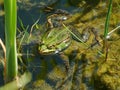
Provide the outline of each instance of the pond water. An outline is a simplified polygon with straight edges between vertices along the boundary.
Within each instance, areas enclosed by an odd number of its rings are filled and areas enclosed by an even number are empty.
[[[22,21],[23,24],[26,28],[29,24],[28,32],[29,34],[31,26],[39,19],[38,25],[40,26],[44,25],[47,21],[48,16],[52,15],[50,14],[52,13],[46,13],[45,10],[46,6],[52,7],[52,8],[65,10],[71,14],[72,16],[69,20],[65,21],[66,26],[67,25],[71,25],[74,27],[73,30],[77,29],[79,33],[83,34],[83,32],[88,33],[86,32],[90,32],[90,38],[84,43],[82,43],[77,40],[73,38],[69,47],[58,54],[51,54],[45,55],[39,54],[38,48],[37,44],[26,45],[22,46],[21,50],[18,52],[23,54],[23,56],[18,58],[19,60],[19,71],[21,74],[28,70],[28,71],[32,73],[32,81],[22,89],[25,90],[47,90],[45,89],[52,90],[119,90],[120,86],[120,55],[119,57],[120,51],[120,47],[119,49],[120,41],[120,29],[117,30],[112,34],[110,39],[108,43],[110,45],[108,50],[109,50],[107,61],[105,61],[105,56],[100,53],[102,53],[101,51],[103,47],[102,39],[101,36],[103,35],[106,15],[107,11],[108,3],[108,1],[93,0],[75,0],[22,0],[18,0],[18,16]],[[110,31],[120,25],[120,0],[116,0],[114,1],[113,2],[113,11],[111,17],[110,25],[109,27]],[[3,30],[2,32],[4,25],[3,23],[4,19],[2,15],[0,18],[0,37],[4,42],[4,37]],[[3,67],[2,68],[0,64],[0,84],[2,87],[3,83],[3,77],[1,73],[2,73]],[[91,28],[95,28],[97,31],[97,35],[95,34],[96,32],[87,31],[87,28],[89,31],[89,27]],[[98,40],[100,41],[100,45],[98,44],[94,46],[94,42],[96,38]],[[22,31],[21,25],[18,19],[18,28]],[[36,34],[35,35],[33,34],[34,38]],[[79,34],[75,36],[79,36]],[[94,1],[94,3],[90,3],[93,2]],[[43,27],[46,28],[48,27]]]

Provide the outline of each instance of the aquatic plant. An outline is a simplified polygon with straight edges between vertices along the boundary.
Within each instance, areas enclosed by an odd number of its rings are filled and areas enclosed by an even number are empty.
[[[108,44],[107,40],[109,36],[108,33],[109,26],[110,18],[112,7],[112,0],[109,0],[108,12],[107,13],[105,24],[104,37],[104,38],[103,42],[104,40],[103,45],[103,51],[105,54],[105,60],[107,60],[108,54]]]
[[[109,0],[109,5],[107,14],[106,19],[105,26],[104,35],[105,40],[106,39],[108,35],[109,24],[110,18],[112,7],[112,0]]]
[[[6,42],[5,40],[6,48],[6,55],[5,70],[5,77],[7,81],[14,79],[16,76],[17,78],[18,68],[17,61],[17,57],[16,42],[16,33],[17,17],[17,11],[16,2],[17,4],[16,0],[4,0],[5,14],[5,38]]]
[[[12,80],[17,77],[18,72],[18,68],[17,55],[16,40],[16,34],[17,18],[17,6],[16,8],[17,1],[15,0],[8,0],[10,1],[5,0],[4,2],[5,12],[5,38],[6,42],[5,40],[6,50],[6,56],[5,67],[4,65],[5,69],[5,80],[8,81]]]
[[[6,52],[4,49],[5,57],[6,55],[4,63],[5,82],[7,82],[4,86],[0,87],[0,90],[8,90],[8,87],[11,90],[16,90],[23,87],[29,82],[30,82],[31,78],[31,73],[27,72],[26,72],[22,75],[19,77],[18,76],[18,67],[17,56],[16,41],[16,33],[17,17],[17,11],[16,2],[17,4],[16,0],[4,0],[5,12],[5,38],[6,42],[5,40]],[[11,83],[8,83],[9,82]]]

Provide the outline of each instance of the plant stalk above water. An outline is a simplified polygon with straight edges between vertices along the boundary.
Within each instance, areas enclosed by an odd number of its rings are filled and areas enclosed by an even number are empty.
[[[105,54],[105,60],[107,60],[108,52],[108,47],[109,49],[107,39],[109,33],[108,32],[109,27],[110,17],[112,9],[112,0],[109,0],[108,12],[107,13],[105,24],[104,36],[103,45],[103,51]]]
[[[105,40],[107,38],[109,26],[110,17],[112,9],[112,0],[109,0],[108,12],[107,13],[105,25],[104,36]]]
[[[8,81],[14,79],[17,75],[18,71],[17,58],[16,42],[16,30],[17,20],[16,22],[17,18],[17,11],[16,4],[16,0],[4,0],[5,16],[5,38],[6,42],[5,40],[6,48],[6,55],[5,70],[5,77],[6,81]]]

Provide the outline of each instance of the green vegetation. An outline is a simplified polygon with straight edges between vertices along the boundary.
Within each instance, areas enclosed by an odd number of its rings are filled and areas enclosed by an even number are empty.
[[[112,7],[112,0],[109,0],[109,5],[107,14],[106,18],[105,27],[104,34],[103,47],[103,51],[105,54],[105,60],[107,60],[108,56],[108,44],[107,40],[109,37],[108,32],[110,20],[110,18]]]
[[[112,8],[112,0],[109,0],[109,4],[108,11],[106,18],[105,27],[104,33],[104,37],[106,40],[108,33],[109,25],[111,12]]]
[[[17,77],[18,69],[17,56],[16,41],[16,33],[17,17],[17,9],[16,2],[17,4],[16,0],[4,0],[5,14],[5,39],[6,51],[6,55],[5,70],[5,77],[7,81],[12,80],[16,77]]]

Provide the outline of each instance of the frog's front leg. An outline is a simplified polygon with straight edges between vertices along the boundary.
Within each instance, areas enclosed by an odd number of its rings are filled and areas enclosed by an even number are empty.
[[[47,25],[48,23],[47,27],[51,29],[54,27],[52,22],[50,17],[47,21]]]
[[[94,36],[93,41],[91,45],[91,48],[95,46],[96,45],[97,45],[101,46],[100,41],[101,40],[99,35],[98,32],[99,30],[93,27],[91,27],[91,32],[92,32]]]
[[[70,66],[69,63],[69,57],[68,56],[63,53],[65,52],[60,52],[59,54],[63,61],[65,66],[66,72],[68,72]]]

